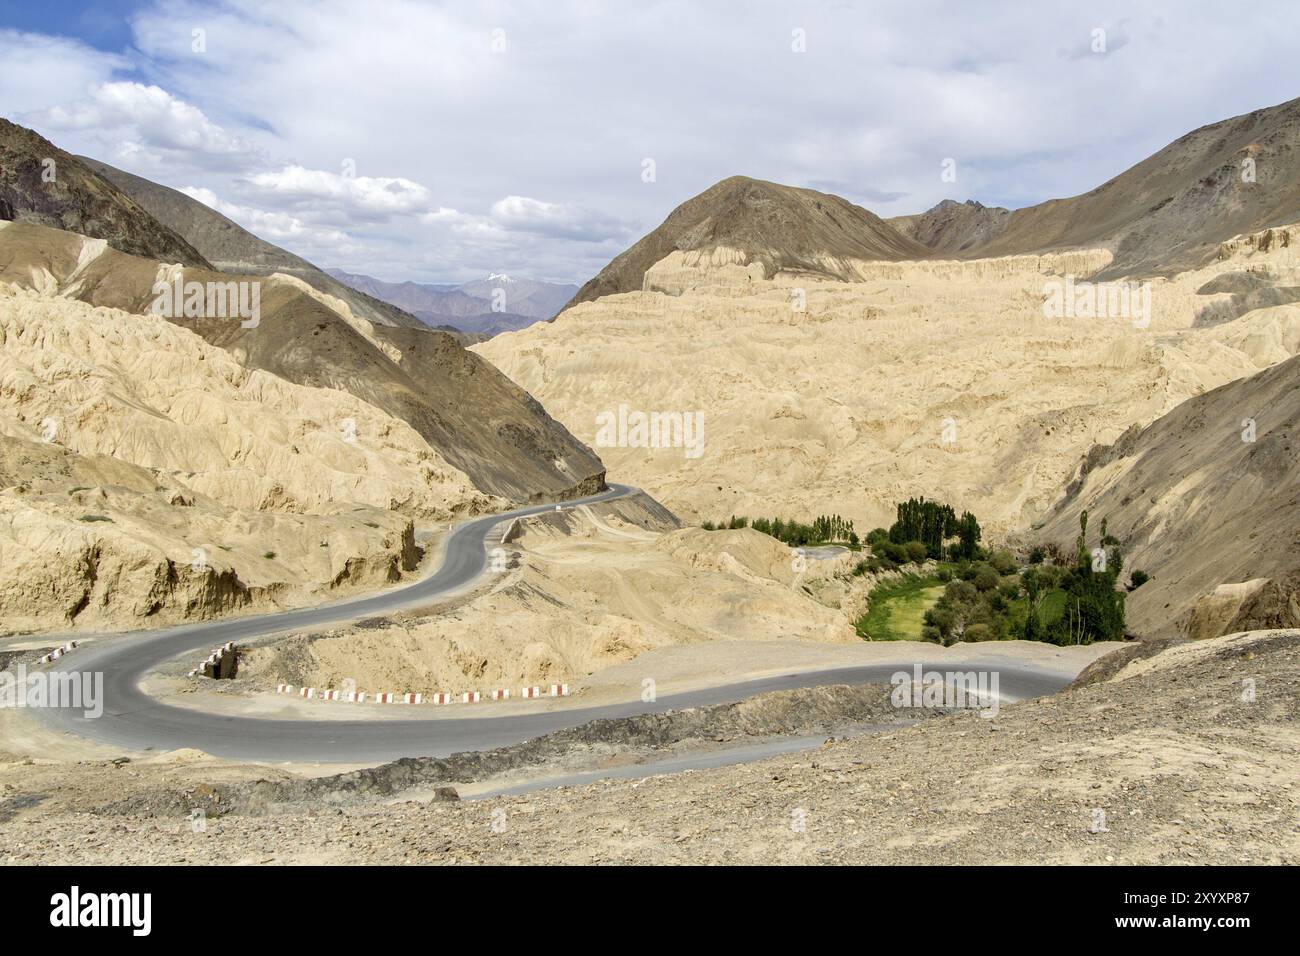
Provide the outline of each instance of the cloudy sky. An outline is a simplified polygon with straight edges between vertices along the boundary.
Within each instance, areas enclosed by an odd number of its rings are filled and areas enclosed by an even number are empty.
[[[402,2],[111,0],[0,5],[0,114],[34,128],[56,143],[190,193],[265,238],[317,262],[391,280],[458,281],[498,271],[581,283],[683,201],[728,175],[741,174],[836,192],[884,216],[923,210],[946,196],[1014,207],[1089,190],[1193,128],[1300,95],[1295,58],[1300,6],[1287,0],[1224,5],[1220,2],[809,2]],[[956,182],[941,178],[945,159],[955,159]]]

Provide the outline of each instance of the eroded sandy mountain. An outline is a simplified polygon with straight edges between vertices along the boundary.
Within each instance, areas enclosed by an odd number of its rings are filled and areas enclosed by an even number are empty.
[[[278,274],[260,282],[260,322],[246,329],[238,319],[175,319],[210,343],[228,351],[246,368],[264,370],[295,384],[344,391],[406,423],[485,494],[516,500],[540,500],[603,487],[604,468],[597,457],[545,413],[535,400],[480,358],[464,350],[450,335],[430,330],[376,325],[353,314],[348,303],[318,291],[299,278]],[[199,269],[184,269],[126,255],[72,233],[15,223],[0,231],[0,280],[139,315],[150,311],[157,296],[153,290],[158,280],[224,284],[240,277]]]
[[[247,654],[247,675],[304,686],[433,692],[560,681],[575,681],[653,650],[732,641],[759,642],[800,641],[833,645],[859,645],[848,614],[836,606],[842,582],[830,580],[832,570],[845,571],[843,561],[811,561],[805,574],[794,571],[791,550],[772,538],[749,529],[721,532],[676,527],[676,519],[642,496],[530,518],[515,525],[499,571],[487,578],[492,590],[446,607],[292,637]]]
[[[895,502],[920,493],[970,509],[995,533],[1025,526],[1045,514],[1092,445],[1113,442],[1133,424],[1147,425],[1188,398],[1288,359],[1300,348],[1300,306],[1285,304],[1239,312],[1231,292],[1201,293],[1205,285],[1231,273],[1274,271],[1281,286],[1294,285],[1294,244],[1276,235],[1272,241],[1249,237],[1223,248],[1222,259],[1199,271],[1151,282],[1149,315],[1138,292],[1130,316],[1046,318],[1045,301],[1064,290],[1065,276],[1096,272],[1110,261],[1107,251],[980,260],[852,264],[858,282],[816,281],[803,277],[755,278],[744,265],[700,262],[693,268],[676,253],[647,272],[648,286],[671,282],[673,295],[654,291],[612,295],[568,309],[555,320],[475,346],[598,451],[614,473],[650,491],[685,520],[722,519],[732,514],[808,518],[834,512],[854,519],[859,530],[889,523]],[[631,415],[658,413],[703,418],[697,455],[667,427],[656,447],[652,434],[601,427]]]
[[[298,386],[261,369],[251,369],[187,329],[155,316],[133,314],[72,299],[51,284],[23,290],[0,270],[0,614],[7,630],[73,626],[126,626],[210,616],[245,607],[302,602],[334,588],[382,585],[415,567],[414,521],[429,524],[499,507],[407,424],[341,390]],[[105,249],[104,242],[31,226],[6,224],[0,231],[0,249],[9,232],[36,231]]]

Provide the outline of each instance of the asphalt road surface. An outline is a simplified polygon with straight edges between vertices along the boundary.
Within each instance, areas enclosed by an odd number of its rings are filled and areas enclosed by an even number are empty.
[[[555,511],[555,503],[479,518],[456,528],[448,538],[442,565],[432,574],[408,586],[370,596],[284,612],[114,636],[74,650],[49,668],[65,673],[102,672],[104,705],[102,716],[89,719],[80,708],[41,708],[34,712],[51,727],[130,751],[194,748],[221,757],[241,760],[361,763],[380,762],[404,756],[444,756],[458,751],[488,750],[599,719],[732,702],[768,691],[846,683],[888,682],[893,673],[913,666],[906,644],[900,642],[898,660],[874,665],[792,674],[661,696],[654,703],[634,702],[506,716],[352,720],[276,719],[225,715],[163,704],[141,691],[140,681],[160,664],[177,657],[201,657],[227,641],[239,642],[281,631],[303,629],[381,615],[424,604],[473,582],[486,569],[488,534],[509,519]],[[962,670],[998,670],[1002,698],[1012,700],[1054,693],[1069,681],[1060,674],[1005,662],[964,661]],[[565,508],[633,495],[638,489],[613,484],[603,493],[562,503]]]

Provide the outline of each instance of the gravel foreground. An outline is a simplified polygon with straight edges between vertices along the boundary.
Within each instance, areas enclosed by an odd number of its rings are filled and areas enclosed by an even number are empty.
[[[971,711],[938,717],[899,729],[833,741],[813,751],[745,765],[466,802],[430,796],[325,806],[318,800],[282,805],[261,816],[236,813],[192,822],[182,810],[147,810],[139,795],[180,784],[209,791],[267,777],[267,769],[233,767],[205,758],[189,764],[6,765],[0,797],[0,862],[77,864],[216,863],[270,864],[447,863],[552,864],[561,863],[819,863],[988,864],[992,863],[1197,864],[1300,862],[1300,631],[1261,631],[1169,647],[1156,655],[1097,670],[1093,680],[1051,697],[1004,707],[991,721]],[[133,780],[135,809],[119,783]]]

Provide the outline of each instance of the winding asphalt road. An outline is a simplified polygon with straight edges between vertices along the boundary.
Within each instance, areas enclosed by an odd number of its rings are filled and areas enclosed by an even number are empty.
[[[369,596],[296,610],[114,636],[80,647],[51,667],[65,673],[102,672],[104,705],[102,716],[88,719],[81,709],[47,708],[34,711],[52,728],[132,751],[196,748],[216,756],[244,760],[361,763],[380,762],[407,756],[444,756],[458,751],[488,750],[599,719],[732,702],[767,691],[845,683],[887,682],[893,673],[913,665],[902,645],[897,662],[786,675],[663,696],[653,703],[639,702],[503,716],[361,720],[280,719],[236,716],[166,705],[147,695],[139,686],[144,676],[161,664],[178,656],[203,656],[215,646],[283,631],[315,627],[384,614],[429,603],[474,581],[486,568],[487,535],[509,519],[555,511],[553,503],[480,518],[457,527],[447,539],[442,565],[432,574],[408,586]],[[1061,674],[1003,661],[963,661],[962,670],[998,670],[1002,698],[1012,700],[1054,693],[1069,682]],[[638,489],[612,484],[604,493],[562,503],[566,507],[612,500],[634,494]]]

